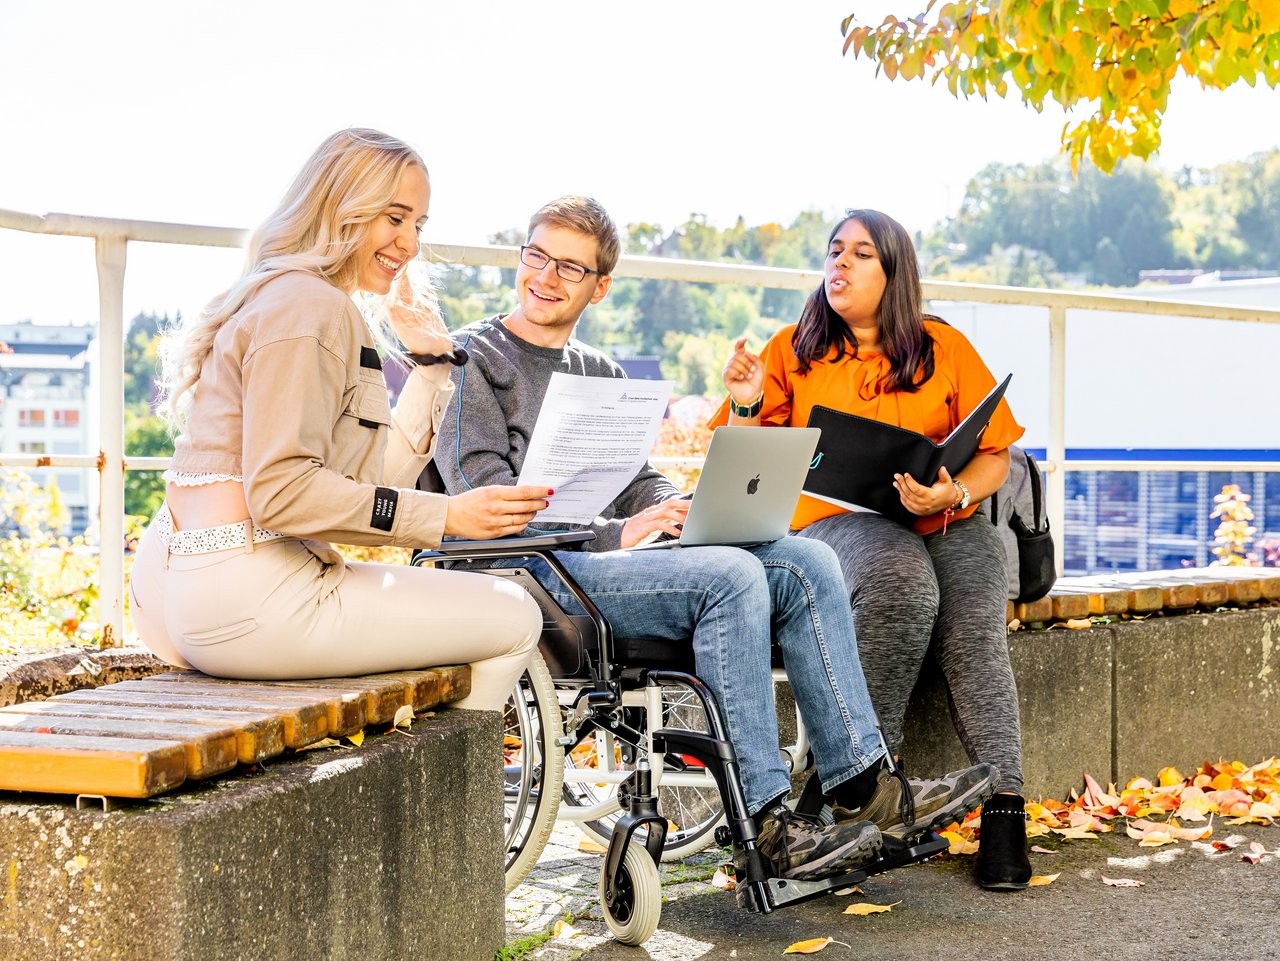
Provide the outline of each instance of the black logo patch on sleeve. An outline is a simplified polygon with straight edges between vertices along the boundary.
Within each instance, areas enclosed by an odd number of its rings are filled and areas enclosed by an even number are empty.
[[[395,516],[398,507],[399,493],[397,489],[378,487],[375,492],[372,515],[370,523],[371,527],[388,533],[393,529]]]
[[[381,361],[375,348],[366,346],[362,346],[360,356],[360,367],[370,369],[382,370],[382,366]]]

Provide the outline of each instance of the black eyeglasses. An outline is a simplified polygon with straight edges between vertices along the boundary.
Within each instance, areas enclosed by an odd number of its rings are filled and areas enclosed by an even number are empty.
[[[587,268],[573,262],[560,260],[551,257],[534,247],[523,245],[520,249],[520,259],[523,264],[535,270],[541,270],[549,263],[554,262],[557,275],[564,280],[573,283],[579,283],[589,274],[601,275],[599,271]]]

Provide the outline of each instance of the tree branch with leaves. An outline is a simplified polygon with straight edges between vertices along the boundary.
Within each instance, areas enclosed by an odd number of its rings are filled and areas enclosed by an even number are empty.
[[[1067,110],[1086,104],[1093,108],[1088,118],[1064,125],[1061,145],[1070,155],[1074,172],[1086,152],[1100,169],[1110,172],[1125,156],[1148,157],[1161,143],[1160,126],[1175,76],[1195,77],[1205,88],[1224,89],[1238,83],[1280,85],[1280,0],[1017,0],[945,2],[929,0],[924,12],[905,20],[889,15],[879,26],[857,25],[853,14],[842,22],[845,54],[869,58],[888,79],[926,79],[944,83],[952,96],[1005,96],[1014,88],[1024,101],[1040,112],[1051,99]]]

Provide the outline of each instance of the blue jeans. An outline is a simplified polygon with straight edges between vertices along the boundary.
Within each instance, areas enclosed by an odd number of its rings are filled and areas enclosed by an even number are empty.
[[[809,733],[824,791],[829,791],[883,758],[884,749],[861,669],[843,576],[834,553],[820,542],[788,537],[752,548],[706,547],[650,551],[556,552],[556,556],[611,623],[617,636],[692,641],[697,673],[715,695],[738,759],[749,811],[754,813],[791,789],[788,774],[781,760],[770,667],[771,634],[781,647],[789,680]],[[581,610],[540,561],[530,568],[557,601],[571,610]]]

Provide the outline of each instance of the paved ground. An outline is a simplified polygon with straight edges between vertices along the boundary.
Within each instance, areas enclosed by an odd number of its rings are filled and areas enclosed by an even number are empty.
[[[1213,840],[1241,833],[1272,851],[1255,866],[1241,859],[1238,852],[1217,852],[1204,841],[1143,849],[1134,840],[1112,834],[1093,841],[1036,840],[1057,853],[1032,855],[1035,873],[1060,875],[1053,884],[1013,895],[981,891],[971,879],[973,858],[951,857],[869,879],[862,895],[823,898],[764,916],[739,911],[733,894],[718,891],[705,881],[721,857],[715,850],[666,869],[666,900],[659,930],[643,948],[627,948],[609,939],[594,896],[601,856],[580,852],[574,830],[557,833],[534,874],[508,899],[507,920],[510,945],[524,944],[526,958],[542,961],[615,961],[779,958],[791,942],[829,936],[850,946],[832,943],[820,955],[826,961],[844,958],[883,961],[975,959],[998,961],[1135,961],[1147,957],[1168,961],[1214,958],[1280,959],[1280,850],[1280,828],[1216,824]],[[532,943],[527,936],[547,931],[567,913],[579,934]],[[861,901],[897,905],[891,913],[862,917],[841,915],[846,906]],[[1120,888],[1104,885],[1101,877],[1144,880],[1145,886]]]

